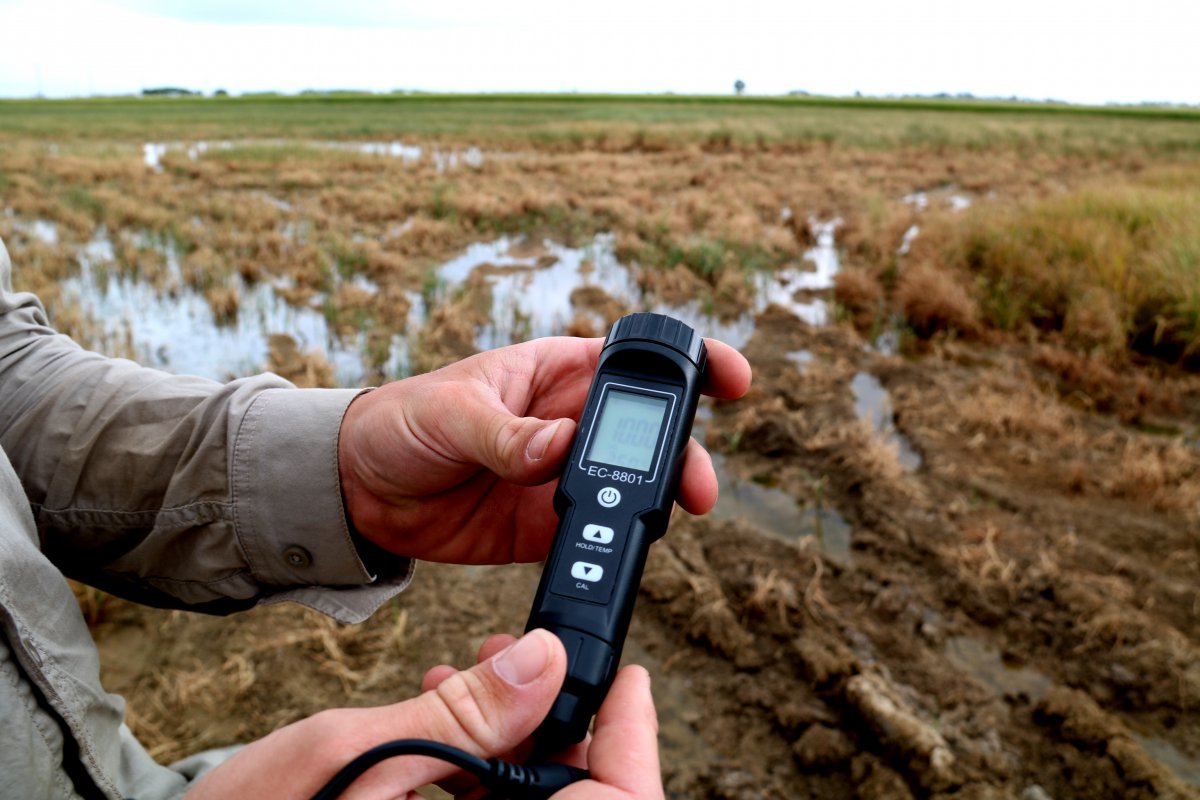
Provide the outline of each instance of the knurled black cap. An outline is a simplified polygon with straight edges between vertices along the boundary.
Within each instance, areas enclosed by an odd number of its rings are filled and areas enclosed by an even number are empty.
[[[614,323],[605,341],[605,347],[620,342],[632,340],[650,341],[668,346],[681,353],[702,370],[705,365],[706,355],[703,337],[699,335],[689,326],[675,318],[657,313],[639,312],[622,317]]]

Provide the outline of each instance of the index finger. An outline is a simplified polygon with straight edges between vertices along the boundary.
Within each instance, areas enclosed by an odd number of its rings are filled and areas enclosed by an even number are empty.
[[[592,780],[571,785],[555,796],[556,800],[593,800],[597,798],[622,798],[626,800],[651,800],[664,797],[657,742],[658,727],[657,718],[650,691],[650,676],[643,667],[632,665],[622,668],[618,673],[607,697],[597,713],[591,746],[588,752],[588,765]]]
[[[722,399],[736,399],[744,395],[749,388],[752,378],[752,373],[749,363],[742,354],[728,344],[716,339],[706,338],[705,342],[708,358],[708,365],[702,390],[705,394]]]

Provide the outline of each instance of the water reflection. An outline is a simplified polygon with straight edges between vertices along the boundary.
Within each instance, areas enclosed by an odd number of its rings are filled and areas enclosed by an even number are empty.
[[[298,146],[295,140],[269,140],[265,140],[172,142],[147,142],[142,144],[142,160],[144,164],[159,173],[163,172],[163,160],[169,152],[184,152],[190,161],[197,161],[211,150],[229,150],[237,146],[270,147],[284,148]],[[312,140],[298,142],[301,146],[342,151],[397,159],[406,164],[416,164],[426,156],[426,150],[420,146],[397,141],[356,141]],[[484,163],[485,157],[481,149],[474,145],[463,150],[447,150],[433,149],[429,154],[437,171],[442,172],[454,169],[461,165],[478,168]]]
[[[814,354],[808,350],[803,349],[787,353],[785,357],[797,366],[797,370],[802,374],[806,371],[807,367],[815,358]]]
[[[757,291],[755,313],[760,312],[772,303],[782,307],[810,325],[819,327],[828,323],[828,304],[824,299],[807,296],[812,293],[825,292],[833,288],[835,276],[840,269],[840,261],[835,242],[835,231],[843,221],[839,218],[827,221],[810,220],[810,227],[816,240],[816,244],[805,251],[803,260],[812,264],[814,270],[804,270],[793,267],[785,268],[775,273],[761,273],[756,276]]]
[[[946,657],[958,668],[975,678],[999,696],[1023,695],[1035,702],[1043,698],[1053,685],[1053,681],[1042,673],[1028,666],[1015,666],[1006,663],[997,647],[970,636],[951,637],[946,643],[945,650]]]
[[[688,678],[663,667],[663,663],[652,655],[635,637],[626,638],[620,665],[638,664],[647,669],[651,676],[654,688],[654,702],[658,713],[660,754],[664,764],[676,769],[687,766],[693,769],[703,769],[720,757],[705,740],[697,725],[704,718],[702,702],[692,690]]]
[[[741,348],[749,341],[756,329],[756,317],[770,305],[782,307],[809,325],[822,326],[829,322],[828,303],[824,298],[814,295],[828,292],[833,286],[835,276],[840,269],[840,260],[835,243],[835,232],[842,219],[825,221],[809,220],[816,243],[804,252],[801,260],[813,264],[813,269],[807,270],[796,267],[786,267],[776,272],[759,272],[749,276],[755,291],[751,310],[730,318],[719,318],[698,299],[681,305],[660,303],[647,310],[675,316],[703,335],[719,339],[736,348]]]
[[[12,208],[6,208],[3,213],[5,217],[11,220],[12,228],[28,237],[49,245],[57,244],[59,240],[58,226],[55,222],[40,218],[29,221],[18,218]]]
[[[812,222],[817,242],[802,255],[813,269],[786,268],[775,274],[758,273],[751,277],[756,289],[749,312],[721,319],[700,299],[674,305],[652,300],[640,288],[637,271],[616,259],[614,235],[600,234],[582,248],[567,247],[548,240],[536,243],[508,237],[473,245],[435,270],[433,291],[406,293],[411,308],[403,330],[394,331],[382,358],[377,347],[373,356],[391,378],[411,374],[411,343],[418,339],[434,306],[446,302],[470,280],[482,281],[491,295],[485,322],[476,329],[475,345],[485,350],[532,338],[564,333],[578,316],[588,320],[597,331],[605,330],[608,320],[587,304],[576,306],[572,296],[577,290],[594,288],[621,310],[651,310],[678,317],[701,333],[741,347],[754,335],[757,315],[774,303],[813,325],[825,322],[825,300],[811,294],[828,291],[839,266],[833,235],[839,221]],[[216,318],[204,295],[185,284],[174,246],[140,234],[138,246],[158,248],[164,257],[166,277],[150,282],[114,261],[114,245],[103,229],[79,252],[80,274],[66,282],[67,294],[78,299],[83,311],[101,324],[104,342],[125,344],[124,350],[152,366],[219,379],[256,372],[267,362],[269,335],[281,333],[295,338],[301,350],[322,349],[332,366],[339,385],[359,385],[373,373],[363,363],[368,359],[366,331],[340,337],[320,309],[325,296],[314,297],[308,305],[292,305],[281,298],[292,288],[284,277],[250,284],[235,274],[219,289],[237,300],[235,313]],[[56,225],[40,220],[29,223],[14,221],[16,227],[49,242],[57,241]],[[154,165],[170,145],[147,145],[146,156]],[[347,279],[372,296],[378,289],[361,275]],[[291,210],[286,200],[263,194],[264,199],[283,210]],[[198,157],[209,146],[191,145]]]
[[[285,288],[287,282],[248,284],[235,274],[229,287],[239,296],[239,311],[231,324],[219,324],[206,298],[184,283],[176,249],[169,243],[164,249],[168,291],[160,292],[151,284],[117,270],[112,242],[102,228],[78,253],[80,274],[64,281],[64,296],[75,297],[83,310],[101,325],[107,342],[128,342],[138,362],[167,370],[220,380],[261,371],[269,356],[268,336],[282,332],[295,338],[302,350],[323,349],[340,385],[358,386],[365,377],[361,354],[366,345],[362,333],[346,342],[334,335],[323,314],[311,307],[290,305],[275,294],[275,287]]]
[[[1135,730],[1130,730],[1131,737],[1140,744],[1149,755],[1164,765],[1181,780],[1193,786],[1200,787],[1200,759],[1188,756],[1171,743],[1161,738],[1143,734]]]
[[[895,418],[889,394],[875,376],[865,372],[858,372],[851,381],[855,412],[858,418],[863,421],[890,446],[895,448],[901,465],[910,472],[916,469],[921,465],[921,457],[906,437],[895,429]]]
[[[719,488],[718,501],[709,516],[719,520],[737,520],[779,537],[792,540],[811,535],[829,560],[844,566],[851,564],[851,526],[836,510],[821,503],[806,506],[799,504],[795,498],[778,488],[736,478],[728,472],[726,455],[714,450],[711,454]],[[703,402],[698,410],[692,435],[703,443],[712,419],[711,407]]]
[[[1048,676],[1030,666],[1007,663],[996,647],[972,636],[965,635],[951,638],[945,644],[945,655],[957,668],[970,675],[997,695],[1003,697],[1023,695],[1033,702],[1041,700],[1055,683]],[[1180,779],[1193,785],[1200,785],[1200,760],[1189,756],[1164,739],[1139,732],[1135,727],[1127,725],[1131,737],[1141,745],[1149,755],[1164,765]]]
[[[578,248],[565,247],[545,239],[532,255],[514,255],[511,251],[517,242],[507,237],[491,242],[471,245],[463,254],[438,268],[437,277],[441,289],[435,299],[441,303],[478,270],[491,291],[491,305],[488,322],[477,331],[476,344],[479,349],[486,350],[524,340],[563,333],[577,313],[570,298],[577,288],[596,287],[627,308],[640,307],[641,291],[631,271],[617,260],[614,251],[614,236],[600,233],[589,246]],[[606,320],[592,319],[600,331],[606,327]]]

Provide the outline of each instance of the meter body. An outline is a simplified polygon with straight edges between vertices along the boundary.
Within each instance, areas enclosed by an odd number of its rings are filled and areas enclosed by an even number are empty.
[[[660,314],[638,313],[617,320],[606,339],[578,427],[577,435],[553,500],[560,522],[542,575],[526,630],[543,627],[558,635],[565,647],[569,664],[563,688],[535,736],[543,748],[555,749],[582,740],[616,673],[650,544],[664,535],[677,494],[684,453],[689,440],[707,360],[703,339],[684,323]]]

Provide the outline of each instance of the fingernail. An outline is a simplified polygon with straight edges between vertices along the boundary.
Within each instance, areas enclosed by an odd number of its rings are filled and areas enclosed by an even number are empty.
[[[505,650],[495,656],[493,666],[496,674],[509,684],[516,686],[523,686],[536,680],[546,669],[549,659],[549,650],[542,636],[532,631]]]
[[[527,446],[527,456],[532,460],[539,460],[544,457],[549,446],[562,422],[561,419],[553,424],[545,426],[532,437]]]

